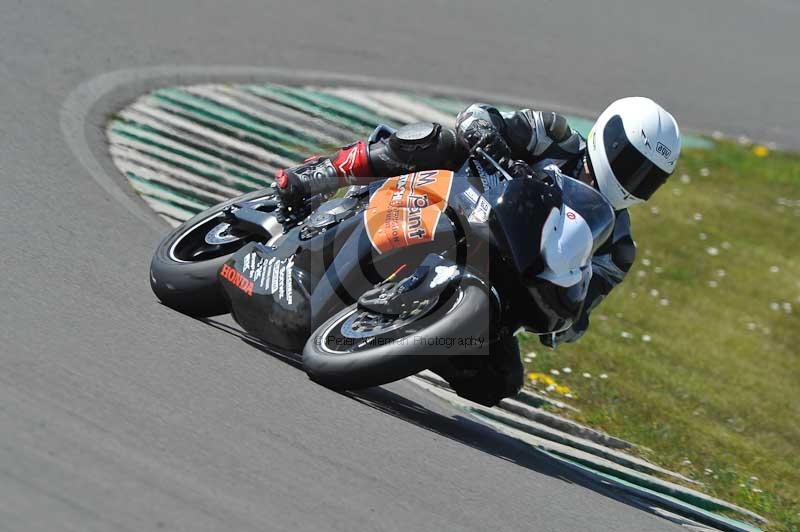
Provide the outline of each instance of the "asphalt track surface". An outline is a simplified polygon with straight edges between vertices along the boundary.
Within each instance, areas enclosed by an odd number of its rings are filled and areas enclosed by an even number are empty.
[[[77,131],[65,105],[78,86],[106,72],[159,65],[246,65],[334,71],[499,91],[572,110],[595,111],[617,95],[649,94],[674,109],[685,125],[700,130],[719,129],[798,146],[796,40],[800,6],[788,1],[709,0],[705,2],[602,2],[593,7],[571,2],[381,2],[351,1],[316,6],[304,0],[267,6],[265,2],[5,2],[0,7],[0,210],[2,254],[0,349],[0,530],[515,530],[661,530],[674,526],[586,483],[519,444],[466,419],[408,384],[401,383],[349,397],[313,385],[296,365],[248,344],[224,324],[214,326],[179,315],[155,303],[147,282],[148,257],[167,226],[145,210],[102,154],[103,113],[165,79],[135,83],[105,100]],[[89,153],[67,134],[89,139]]]

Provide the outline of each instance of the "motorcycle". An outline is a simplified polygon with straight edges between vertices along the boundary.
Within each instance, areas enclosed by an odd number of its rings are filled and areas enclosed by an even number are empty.
[[[555,179],[515,178],[484,152],[470,156],[460,169],[421,171],[352,187],[341,198],[312,197],[296,212],[285,210],[272,188],[253,192],[217,205],[177,227],[159,245],[151,261],[150,278],[153,291],[164,305],[196,317],[230,313],[246,332],[278,350],[301,353],[304,369],[313,380],[335,389],[358,389],[389,383],[427,369],[435,370],[473,356],[490,356],[489,346],[502,336],[509,337],[519,329],[551,335],[568,328],[581,312],[591,275],[591,257],[612,232],[615,216],[610,203],[595,189],[573,178],[557,175]]]

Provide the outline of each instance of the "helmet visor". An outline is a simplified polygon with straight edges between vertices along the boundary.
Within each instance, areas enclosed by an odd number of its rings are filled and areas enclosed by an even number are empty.
[[[616,115],[607,122],[603,132],[603,137],[605,152],[613,173],[620,185],[630,194],[642,200],[647,200],[666,181],[670,174],[657,166],[642,153],[628,140],[621,117]]]

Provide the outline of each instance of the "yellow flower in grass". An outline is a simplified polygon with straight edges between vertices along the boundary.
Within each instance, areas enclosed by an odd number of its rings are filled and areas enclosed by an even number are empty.
[[[560,385],[549,375],[536,372],[528,372],[528,378],[535,383],[540,383],[559,394],[564,395],[570,394],[572,391],[568,386]]]
[[[753,152],[757,157],[761,158],[765,157],[769,155],[769,149],[766,147],[762,145],[758,145],[753,148]]]
[[[533,381],[542,383],[546,385],[552,385],[556,382],[548,375],[541,373],[536,372],[532,372],[528,374],[528,378]]]

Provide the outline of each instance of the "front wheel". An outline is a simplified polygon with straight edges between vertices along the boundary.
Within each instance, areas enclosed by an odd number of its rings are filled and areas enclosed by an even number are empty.
[[[479,353],[482,346],[487,351],[490,314],[490,300],[486,293],[476,285],[457,286],[450,296],[420,317],[414,316],[403,319],[376,314],[353,305],[336,314],[319,327],[306,344],[303,353],[303,362],[306,372],[312,380],[334,389],[361,389],[393,382],[444,363],[451,356],[470,352]]]
[[[167,306],[185,314],[196,317],[213,316],[229,312],[228,304],[219,284],[218,271],[230,256],[252,239],[252,235],[235,229],[223,221],[223,210],[234,204],[259,204],[264,211],[275,207],[262,206],[275,192],[270,189],[251,192],[217,205],[199,214],[177,227],[160,242],[151,261],[150,272],[151,288],[160,301]],[[283,229],[276,217],[274,224],[275,236],[282,234]]]

